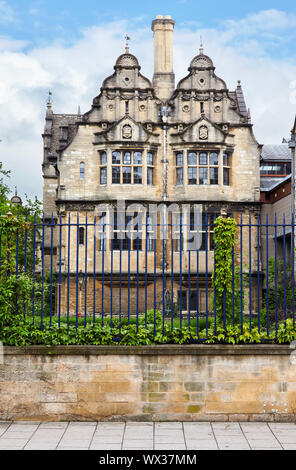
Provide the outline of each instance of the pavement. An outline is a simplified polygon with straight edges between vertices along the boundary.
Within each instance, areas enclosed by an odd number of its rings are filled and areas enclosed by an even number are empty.
[[[41,422],[10,422],[0,421],[0,450],[176,450],[292,450],[296,450],[296,423],[231,422]]]

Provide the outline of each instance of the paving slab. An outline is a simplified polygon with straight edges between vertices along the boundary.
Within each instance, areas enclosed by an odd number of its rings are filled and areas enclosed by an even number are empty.
[[[10,422],[2,421],[0,425],[0,450],[54,450],[70,450],[74,449],[81,450],[142,450],[170,450],[181,451],[186,449],[191,450],[245,450],[249,449],[259,450],[263,449],[272,450],[296,450],[296,427],[294,423],[243,423],[177,422],[163,422],[159,423],[147,422],[116,422],[112,423],[98,422],[46,422],[42,423],[30,422]]]

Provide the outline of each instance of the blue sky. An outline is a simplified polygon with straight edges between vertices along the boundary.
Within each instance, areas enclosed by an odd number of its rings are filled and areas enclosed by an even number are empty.
[[[45,106],[48,90],[52,90],[54,113],[75,113],[79,104],[83,113],[89,109],[94,96],[98,95],[103,79],[112,73],[115,60],[124,50],[124,36],[126,32],[131,38],[131,50],[138,58],[144,75],[151,79],[153,72],[153,44],[151,22],[157,14],[170,15],[176,21],[174,37],[174,68],[177,81],[186,75],[190,60],[198,53],[200,38],[202,34],[206,54],[212,56],[217,75],[225,80],[230,90],[235,88],[237,80],[241,80],[247,104],[250,108],[255,135],[259,143],[281,143],[283,135],[288,137],[296,112],[296,7],[293,1],[212,1],[207,3],[194,0],[137,1],[65,0],[0,0],[0,102],[2,121],[0,118],[0,159],[6,167],[12,170],[11,186],[17,185],[21,194],[42,196],[42,144],[41,135],[44,124]]]
[[[149,2],[113,0],[109,2],[98,0],[38,0],[34,1],[20,0],[10,0],[5,2],[0,0],[0,13],[2,3],[7,16],[11,21],[1,21],[1,35],[11,36],[15,39],[28,41],[28,48],[43,46],[58,40],[69,46],[82,37],[82,30],[93,25],[103,25],[112,21],[131,20],[128,34],[132,35],[134,25],[146,27],[157,14],[170,14],[176,21],[177,26],[194,29],[198,26],[202,28],[214,28],[223,31],[230,21],[236,22],[259,11],[276,9],[291,15],[296,13],[295,1],[290,0],[276,1],[268,0],[241,2],[236,0],[223,2],[214,0],[208,3],[191,0],[165,0],[161,1],[151,0]],[[291,22],[291,29],[283,28],[280,44],[285,43],[284,49],[279,47],[278,41],[272,31],[263,36],[270,54],[288,55],[293,53],[293,45],[295,45],[296,30]],[[261,36],[265,26],[259,23],[255,36]],[[251,32],[242,32],[242,37],[250,36]]]

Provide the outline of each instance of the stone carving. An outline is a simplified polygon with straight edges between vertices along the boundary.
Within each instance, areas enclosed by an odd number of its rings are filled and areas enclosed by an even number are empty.
[[[134,66],[138,65],[136,58],[131,55],[130,55],[125,54],[121,56],[117,62],[117,65],[125,67],[124,66],[130,67],[128,66]]]
[[[203,125],[201,127],[200,125],[199,132],[199,139],[202,140],[207,140],[208,138],[208,130],[207,126]]]
[[[216,105],[214,109],[215,111],[217,113],[221,112],[221,106],[217,105],[217,107]]]
[[[128,125],[124,125],[122,129],[122,138],[125,139],[131,139],[132,137],[132,130],[131,126],[127,124]]]
[[[188,113],[190,108],[188,107],[190,106],[187,105],[183,106],[183,111],[186,113]]]
[[[214,101],[221,101],[223,97],[222,93],[216,93],[214,97]]]
[[[207,93],[198,93],[196,99],[199,101],[208,101],[209,99],[209,94]]]
[[[141,111],[145,111],[146,110],[146,106],[142,104],[139,106],[139,110]]]
[[[185,93],[187,92],[183,93],[183,97],[182,97],[184,101],[189,101],[191,97],[191,94],[189,93]]]
[[[190,67],[202,67],[200,68],[212,67],[213,65],[211,59],[206,56],[202,55],[199,55],[193,59],[190,65]]]

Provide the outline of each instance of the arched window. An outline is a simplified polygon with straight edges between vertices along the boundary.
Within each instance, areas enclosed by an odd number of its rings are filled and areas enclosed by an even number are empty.
[[[79,245],[84,245],[84,240],[85,236],[84,235],[85,231],[84,227],[79,227]]]
[[[81,162],[80,165],[80,179],[83,180],[85,176],[85,166],[84,162]]]

